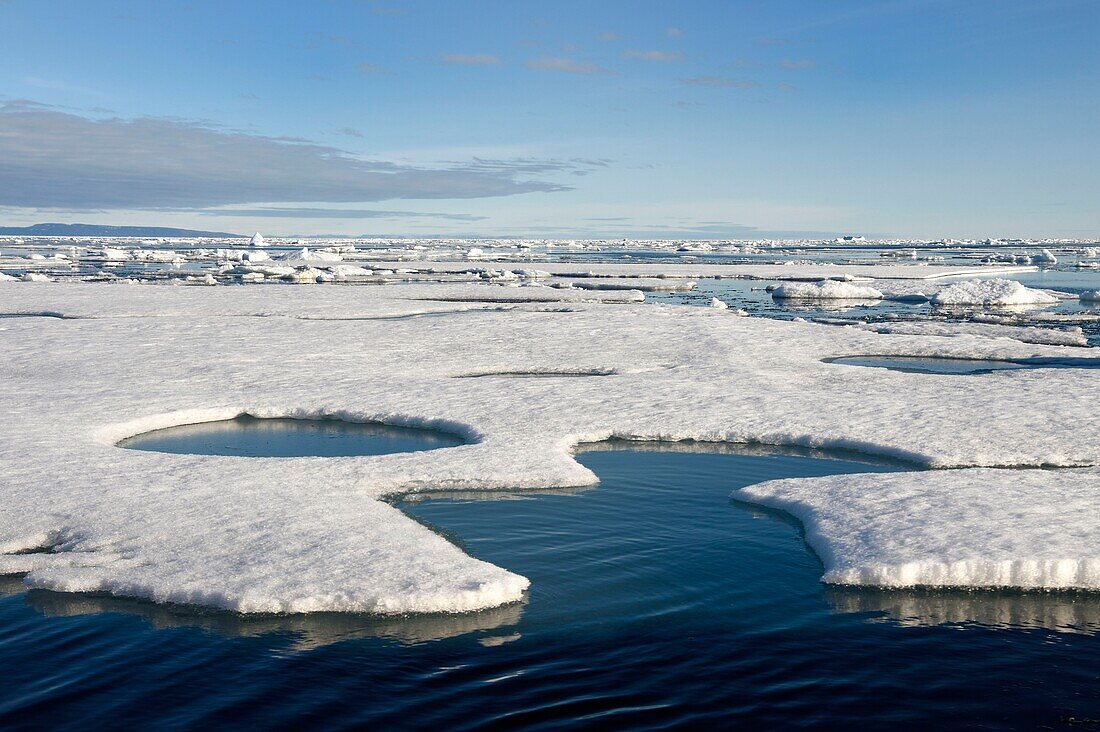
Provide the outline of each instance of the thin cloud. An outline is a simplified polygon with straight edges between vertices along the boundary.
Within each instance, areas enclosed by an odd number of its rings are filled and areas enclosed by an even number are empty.
[[[598,35],[598,40],[605,42],[610,42],[615,41],[619,39],[619,35],[614,32],[605,32]]]
[[[760,84],[751,80],[741,79],[719,76],[697,76],[682,80],[686,85],[721,88],[753,89],[759,88]]]
[[[482,66],[497,65],[501,63],[501,59],[497,56],[492,54],[444,54],[439,57],[441,62],[448,65],[475,66]]]
[[[798,91],[798,87],[795,86],[788,83],[780,83],[776,86],[778,90],[784,92],[794,92]]]
[[[351,137],[360,138],[364,138],[365,136],[363,132],[355,128],[349,127],[345,127],[340,131],[343,135]]]
[[[526,61],[524,65],[528,68],[534,69],[556,71],[576,74],[593,75],[613,75],[614,71],[594,64],[577,62],[571,59],[558,57],[544,57],[538,59]]]
[[[678,27],[672,26],[667,27],[665,32],[668,37],[678,38],[683,36],[683,31]]]
[[[678,61],[683,59],[683,53],[679,51],[641,50],[628,50],[623,53],[624,58],[633,59],[639,59],[654,62],[663,62]]]
[[[799,59],[795,60],[789,59],[783,59],[778,64],[780,68],[791,70],[799,70],[813,68],[818,65],[815,61],[808,59]]]
[[[435,219],[458,221],[481,221],[487,217],[468,214],[462,214],[389,210],[349,209],[336,209],[316,207],[258,207],[244,209],[240,208],[228,209],[194,209],[193,213],[223,217],[258,218],[262,217],[308,219],[365,219],[388,218]]]
[[[356,71],[363,74],[381,73],[385,73],[385,69],[373,63],[363,62],[356,65]]]
[[[558,165],[540,169],[531,161],[484,163],[479,161],[422,167],[358,158],[338,148],[222,129],[206,124],[166,118],[92,119],[65,112],[16,104],[0,104],[0,206],[123,209],[168,207],[186,209],[261,203],[354,203],[396,199],[461,199],[568,190],[568,185],[532,178],[542,174],[567,174],[571,171]]]

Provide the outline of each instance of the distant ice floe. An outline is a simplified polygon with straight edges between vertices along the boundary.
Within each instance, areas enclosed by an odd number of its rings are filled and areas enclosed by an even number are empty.
[[[480,281],[391,287],[143,287],[50,283],[0,286],[0,313],[63,316],[66,323],[34,317],[4,319],[0,325],[0,465],[0,572],[26,572],[27,586],[211,606],[242,612],[463,612],[520,601],[529,580],[475,558],[381,499],[419,492],[580,487],[597,479],[570,454],[574,444],[612,438],[748,442],[859,450],[946,470],[778,481],[745,489],[737,497],[790,511],[804,522],[830,582],[881,585],[942,585],[1099,590],[1100,417],[1095,406],[1097,371],[1073,368],[1007,371],[964,379],[938,379],[933,393],[927,375],[839,367],[822,361],[844,355],[867,354],[1010,360],[1065,357],[1067,349],[974,332],[893,334],[759,318],[738,318],[700,308],[634,304],[645,295],[636,291],[587,291],[518,283],[489,286]],[[258,417],[332,417],[457,431],[472,443],[442,451],[349,458],[246,458],[172,455],[118,449],[116,441],[151,429],[232,418],[245,412]],[[521,382],[496,378],[452,378],[457,374],[545,373],[615,373],[614,377]],[[1091,359],[1092,350],[1073,348],[1074,358]]]
[[[997,279],[988,280],[970,280],[952,284],[944,288],[932,296],[931,301],[936,306],[960,306],[967,305],[990,306],[1027,306],[1056,304],[1060,299],[1046,291],[1029,288],[1015,280]]]
[[[1079,299],[1084,302],[1100,302],[1100,288],[1095,290],[1090,290],[1082,292]]]
[[[878,300],[884,297],[882,292],[872,287],[859,285],[833,280],[823,280],[816,283],[795,282],[782,284],[772,289],[771,293],[774,298],[783,299],[818,300]]]

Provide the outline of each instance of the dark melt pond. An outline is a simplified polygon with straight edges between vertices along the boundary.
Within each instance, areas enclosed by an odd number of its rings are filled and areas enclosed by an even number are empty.
[[[1100,597],[1093,595],[974,592],[890,592],[822,587],[822,566],[803,542],[798,524],[782,514],[755,509],[730,498],[740,487],[767,479],[900,469],[812,452],[739,449],[694,453],[653,446],[608,443],[578,457],[604,481],[598,488],[573,492],[421,496],[400,506],[480,557],[528,576],[533,584],[525,603],[469,615],[392,618],[334,615],[250,618],[113,598],[23,590],[16,577],[0,587],[0,646],[0,726],[208,728],[598,728],[724,728],[733,726],[847,728],[1031,728],[1100,719]]]
[[[254,457],[363,456],[430,450],[464,444],[464,440],[456,435],[435,430],[401,427],[377,423],[356,423],[332,419],[260,419],[249,416],[241,416],[236,419],[178,426],[149,432],[121,441],[118,446],[132,449],[180,454],[227,455]]]
[[[828,359],[828,363],[856,366],[884,368],[901,372],[943,374],[984,374],[996,371],[1044,368],[1064,368],[1095,369],[1100,368],[1100,358],[1044,358],[1020,360],[994,360],[904,356],[852,356]]]

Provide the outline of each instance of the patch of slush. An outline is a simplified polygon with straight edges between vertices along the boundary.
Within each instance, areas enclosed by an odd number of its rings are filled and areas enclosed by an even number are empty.
[[[29,587],[112,594],[247,612],[464,612],[519,601],[528,580],[473,557],[380,499],[426,491],[515,490],[592,485],[596,477],[572,458],[572,445],[614,437],[666,441],[753,442],[847,449],[901,458],[929,467],[1092,465],[1100,463],[1095,373],[1071,369],[1019,370],[1003,379],[943,379],[930,394],[927,375],[832,367],[821,360],[856,353],[1006,360],[1065,357],[1065,348],[971,335],[937,338],[735,316],[712,308],[590,303],[567,314],[515,309],[478,316],[379,320],[302,320],[303,316],[400,315],[410,312],[409,292],[428,295],[434,286],[455,297],[522,289],[478,284],[338,288],[230,287],[218,288],[17,283],[0,287],[0,311],[81,314],[85,320],[8,319],[0,333],[0,397],[6,409],[0,424],[0,572],[25,572]],[[840,512],[833,562],[847,581],[894,584],[901,565],[906,583],[938,584],[961,557],[942,537],[960,537],[958,546],[979,553],[972,573],[951,570],[950,581],[1027,587],[1088,586],[1100,518],[1085,502],[1096,493],[1095,471],[952,470],[894,475],[882,484],[845,477],[871,504],[839,498],[820,505]],[[118,450],[115,442],[150,430],[235,417],[243,412],[262,418],[330,418],[446,430],[472,442],[445,450],[356,457],[237,458]],[[593,360],[618,378],[557,378],[551,396],[501,379],[454,379],[453,374],[552,370]],[[826,479],[796,484],[809,495],[832,495],[833,484]],[[1053,561],[1084,568],[1079,574],[1046,567]],[[986,562],[995,560],[1017,568],[997,575]],[[267,313],[289,317],[223,317]],[[996,512],[974,508],[995,500]],[[49,546],[53,553],[16,553]]]
[[[611,369],[576,369],[574,370],[550,370],[528,371],[491,371],[459,375],[459,378],[486,378],[490,377],[509,378],[576,378],[609,376],[617,373]]]

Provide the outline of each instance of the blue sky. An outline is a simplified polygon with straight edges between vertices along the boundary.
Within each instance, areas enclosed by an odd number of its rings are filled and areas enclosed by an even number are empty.
[[[777,235],[855,233],[918,236],[1100,236],[1100,3],[1093,0],[1000,1],[868,0],[741,2],[429,2],[425,0],[197,1],[0,0],[0,223],[15,225],[48,220],[160,225],[279,234],[360,234],[747,238]]]

